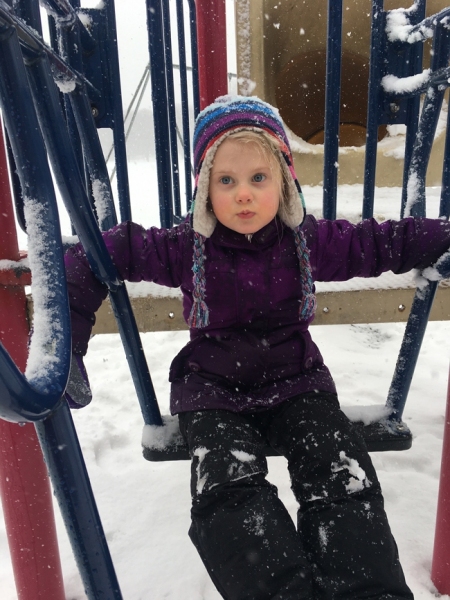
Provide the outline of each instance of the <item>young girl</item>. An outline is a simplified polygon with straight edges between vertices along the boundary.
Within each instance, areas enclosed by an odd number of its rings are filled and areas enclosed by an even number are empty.
[[[335,385],[309,330],[315,308],[313,280],[340,281],[355,277],[374,277],[388,270],[400,273],[431,265],[450,245],[450,224],[444,221],[412,218],[378,224],[372,218],[357,225],[344,221],[325,221],[304,215],[303,197],[293,168],[292,156],[283,126],[274,109],[256,98],[221,97],[198,116],[194,136],[194,158],[197,180],[192,214],[183,224],[168,230],[123,223],[103,235],[121,277],[130,281],[151,281],[182,290],[185,317],[190,326],[191,340],[173,361],[170,371],[172,413],[177,415],[192,458],[192,523],[189,534],[221,596],[229,600],[370,599],[412,599],[412,593],[406,585],[384,509],[380,487],[365,445],[339,407]],[[68,252],[66,262],[72,314],[74,353],[84,356],[96,311],[107,291],[93,276],[80,244]],[[299,505],[297,529],[277,495],[277,489],[266,480],[267,466],[263,449],[266,441],[287,459],[294,493]]]

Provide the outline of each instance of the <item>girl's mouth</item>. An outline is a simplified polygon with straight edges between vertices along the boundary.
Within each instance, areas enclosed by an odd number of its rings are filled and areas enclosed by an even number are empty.
[[[242,211],[240,214],[239,212],[237,216],[242,219],[248,219],[254,216],[255,214],[254,212],[250,211]]]

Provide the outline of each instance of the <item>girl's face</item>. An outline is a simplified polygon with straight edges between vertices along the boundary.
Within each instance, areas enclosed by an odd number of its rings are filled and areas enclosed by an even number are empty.
[[[246,234],[253,234],[269,223],[277,214],[280,200],[281,180],[281,168],[272,160],[270,164],[268,159],[257,145],[251,142],[244,143],[230,138],[221,143],[216,153],[210,175],[209,196],[215,216],[223,225],[239,233]]]

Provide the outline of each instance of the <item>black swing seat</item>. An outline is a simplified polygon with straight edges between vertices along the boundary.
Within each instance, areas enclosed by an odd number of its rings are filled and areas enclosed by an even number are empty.
[[[178,418],[171,416],[163,416],[163,426],[155,426],[145,425],[142,442],[143,448],[143,455],[145,459],[154,462],[190,460],[188,448],[178,428]],[[412,433],[404,421],[386,418],[366,424],[361,421],[353,421],[354,426],[364,438],[369,452],[394,451],[408,450],[412,445]],[[268,443],[265,448],[265,456],[280,456]]]

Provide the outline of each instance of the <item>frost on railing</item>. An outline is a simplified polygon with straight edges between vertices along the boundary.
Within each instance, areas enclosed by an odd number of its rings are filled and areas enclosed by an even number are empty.
[[[430,81],[431,69],[425,69],[423,72],[412,76],[400,78],[394,75],[390,74],[387,75],[382,78],[381,83],[385,92],[399,95],[406,94],[412,94],[427,85]]]
[[[98,221],[102,230],[105,229],[104,225],[112,216],[110,191],[106,183],[98,179],[92,179],[92,192],[94,200],[95,208],[97,215]]]
[[[54,266],[54,243],[50,238],[45,219],[46,212],[44,206],[34,199],[25,196],[24,201],[24,209],[28,235],[28,258],[32,273],[32,280],[34,315],[34,325],[30,343],[28,359],[25,374],[41,392],[49,392],[53,386],[49,378],[60,361],[65,358],[60,351],[63,341],[63,327],[61,322],[55,290],[55,286],[62,284],[53,280],[52,273]]]
[[[386,17],[386,33],[387,37],[390,42],[399,42],[413,44],[425,41],[433,37],[436,25],[439,24],[447,28],[450,28],[450,8],[447,8],[415,25],[411,24],[411,17],[417,10],[419,4],[415,2],[411,7],[407,9],[401,8],[388,11]]]
[[[402,8],[392,10],[387,13],[386,22],[386,34],[390,42],[402,42],[411,44],[423,41],[432,37],[434,32],[432,27],[425,21],[417,26],[411,24],[409,16],[416,12],[417,8],[416,3],[408,9]]]

